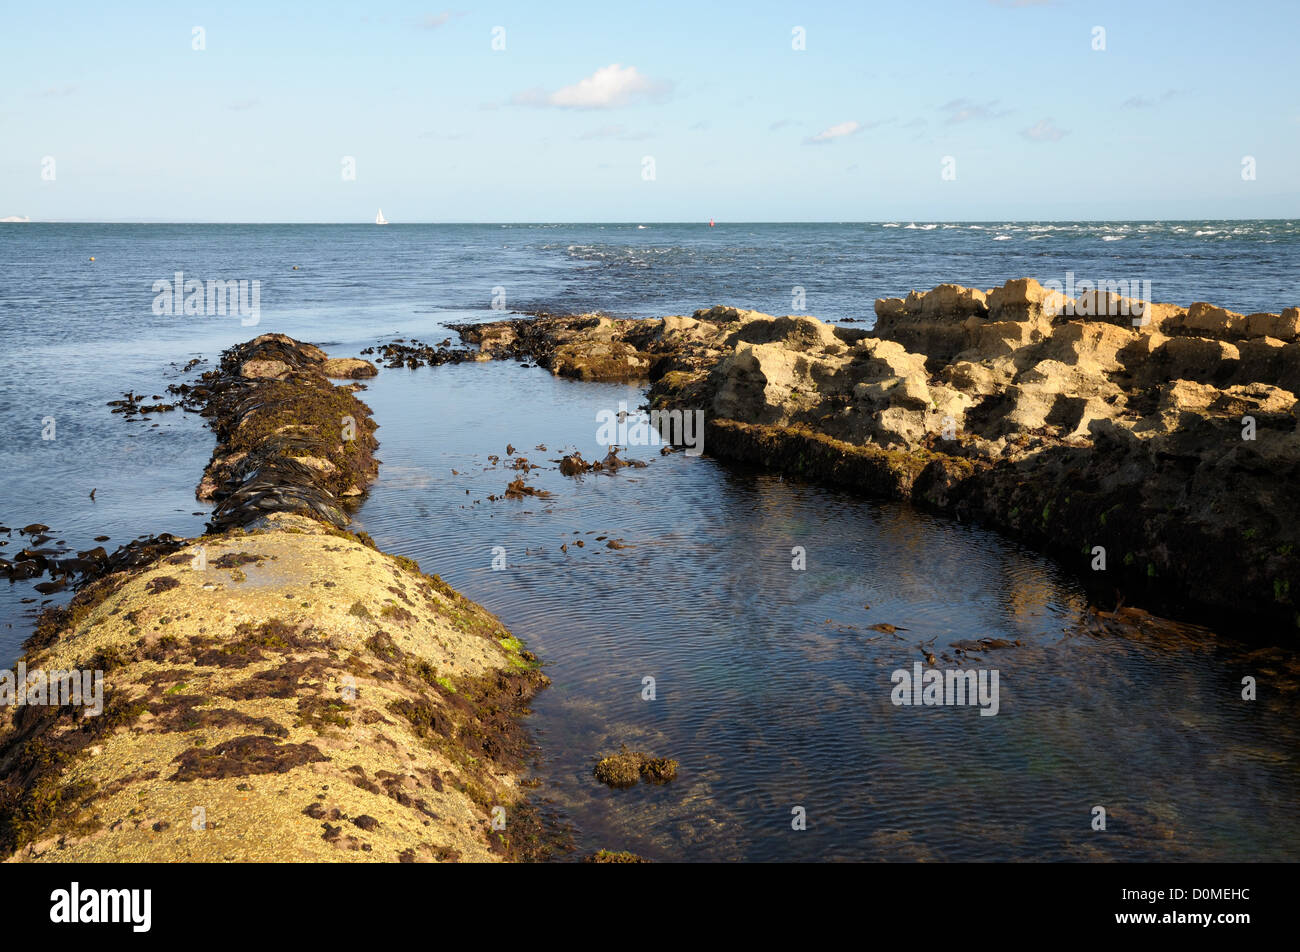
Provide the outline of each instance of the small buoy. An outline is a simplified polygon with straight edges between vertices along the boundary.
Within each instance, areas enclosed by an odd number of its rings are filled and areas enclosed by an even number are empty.
[[[292,270],[299,270],[299,267],[297,266],[293,266]]]
[[[89,259],[91,262],[95,261],[95,257],[93,256],[92,255]]]

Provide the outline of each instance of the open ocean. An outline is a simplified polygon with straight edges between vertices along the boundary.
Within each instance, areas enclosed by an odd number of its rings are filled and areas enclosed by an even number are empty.
[[[381,475],[356,517],[383,550],[410,556],[497,615],[541,658],[554,685],[538,696],[529,724],[540,746],[537,798],[573,825],[580,849],[629,849],[655,859],[1300,859],[1300,729],[1294,685],[1244,707],[1223,686],[1250,652],[1285,635],[1262,631],[1252,644],[1190,626],[1154,637],[1101,635],[1091,626],[1082,588],[1058,565],[997,536],[920,513],[697,458],[633,450],[649,467],[578,481],[541,469],[529,480],[553,498],[488,502],[512,477],[487,461],[512,441],[537,463],[568,447],[596,453],[596,411],[640,403],[641,389],[558,380],[539,368],[473,363],[379,373],[363,395],[379,424]],[[1300,221],[925,223],[848,224],[252,225],[0,224],[0,497],[0,526],[44,523],[67,548],[112,547],[151,533],[201,534],[208,514],[193,493],[214,441],[200,418],[177,411],[129,423],[105,405],[128,391],[152,395],[211,366],[223,348],[265,332],[284,332],[345,357],[393,336],[441,342],[448,323],[500,318],[499,310],[604,311],[616,316],[662,316],[719,304],[871,323],[873,299],[949,282],[989,288],[1014,278],[1150,281],[1154,299],[1185,305],[1201,299],[1245,313],[1300,305]],[[975,708],[900,712],[889,703],[889,671],[918,659],[915,642],[988,637],[1022,640],[1024,648],[987,654],[1002,672],[1000,716],[981,718]],[[230,316],[156,316],[153,286],[182,271],[186,278],[260,281],[258,324]],[[593,781],[591,764],[623,741],[682,763],[674,784],[612,792]],[[0,664],[13,664],[43,602],[30,582],[0,582]],[[909,629],[909,639],[879,638],[865,627],[884,620]],[[1091,808],[1101,803],[1112,817],[1106,835],[1090,831]],[[791,546],[808,547],[808,571],[790,572]],[[790,830],[791,807],[806,807],[808,830]],[[492,547],[506,548],[509,570],[491,571]],[[641,700],[643,677],[656,678],[657,700]],[[0,559],[24,544],[0,532]],[[596,536],[622,539],[627,549],[608,549]]]

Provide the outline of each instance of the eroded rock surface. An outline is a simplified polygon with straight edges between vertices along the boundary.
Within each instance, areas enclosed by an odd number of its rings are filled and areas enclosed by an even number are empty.
[[[1070,300],[1031,279],[1016,279],[989,291],[950,285],[877,302],[874,330],[833,326],[807,316],[777,317],[723,306],[661,319],[614,321],[594,315],[512,321],[476,326],[464,334],[489,356],[527,358],[571,377],[585,352],[594,355],[590,379],[651,379],[651,407],[703,410],[707,420],[705,451],[916,503],[995,527],[1056,556],[1092,583],[1186,610],[1206,607],[1295,626],[1300,588],[1300,534],[1293,495],[1300,464],[1296,393],[1300,392],[1300,308],[1244,316],[1201,302],[1188,307],[1135,301],[1095,292]]]

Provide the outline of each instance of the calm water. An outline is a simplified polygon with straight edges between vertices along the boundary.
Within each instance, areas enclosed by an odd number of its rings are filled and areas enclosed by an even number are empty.
[[[542,747],[539,796],[574,823],[580,848],[628,848],[656,858],[839,859],[1185,858],[1296,859],[1299,853],[1296,669],[1290,656],[1191,628],[1104,634],[1089,616],[1080,589],[1051,562],[977,529],[700,459],[634,449],[650,466],[580,481],[561,477],[552,462],[569,445],[596,454],[596,411],[640,402],[637,388],[556,381],[544,370],[489,364],[382,372],[365,396],[380,423],[382,474],[357,519],[385,549],[410,555],[498,615],[545,660],[555,685],[539,697],[531,724]],[[72,548],[109,534],[111,547],[148,532],[200,533],[207,514],[192,493],[213,441],[198,418],[174,413],[128,424],[103,405],[127,390],[161,395],[185,362],[261,332],[282,331],[348,355],[389,335],[443,340],[442,323],[499,316],[487,308],[497,286],[511,309],[604,310],[621,315],[684,313],[717,302],[790,313],[792,287],[805,287],[809,312],[828,318],[870,318],[873,299],[949,280],[988,287],[1014,276],[1151,279],[1157,300],[1210,300],[1242,312],[1300,303],[1300,226],[1282,222],[925,225],[854,225],[362,226],[0,226],[0,339],[10,366],[0,383],[0,525],[46,522]],[[979,654],[1000,676],[1000,713],[892,706],[889,673],[961,638],[1020,639],[1022,646]],[[261,320],[154,316],[152,283],[181,270],[189,277],[261,280]],[[667,787],[609,791],[590,778],[592,760],[624,743],[681,761],[679,779]],[[41,601],[28,583],[0,583],[0,662],[12,663]],[[510,443],[543,468],[528,477],[551,498],[489,502],[516,475],[490,463]],[[1243,674],[1261,676],[1261,700],[1247,705],[1236,694]],[[1089,830],[1093,806],[1108,808],[1108,832]],[[791,570],[791,547],[807,548],[807,571]],[[808,830],[790,830],[792,807],[806,808]],[[909,629],[896,637],[866,628],[881,621]],[[655,678],[657,699],[642,701],[643,677]],[[507,569],[492,571],[495,546],[506,550]]]

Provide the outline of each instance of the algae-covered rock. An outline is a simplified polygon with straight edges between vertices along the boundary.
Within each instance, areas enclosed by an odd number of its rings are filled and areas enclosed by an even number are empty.
[[[618,753],[600,759],[592,770],[597,780],[611,787],[624,788],[633,786],[642,779],[649,783],[662,784],[675,779],[678,765],[676,760],[654,757],[639,751],[632,751],[624,743]]]
[[[633,863],[646,863],[650,861],[634,853],[623,851],[600,850],[583,858],[584,863],[614,864]]]
[[[364,533],[348,533],[343,497],[360,493],[377,468],[370,411],[346,388],[328,383],[324,352],[281,335],[267,335],[232,349],[185,399],[208,416],[219,441],[199,491],[219,501],[208,535],[190,541],[163,536],[137,540],[111,554],[88,552],[84,580],[70,604],[43,613],[18,668],[55,684],[60,672],[84,674],[85,690],[52,705],[23,685],[25,703],[0,706],[0,859],[56,861],[432,861],[532,858],[545,850],[536,814],[522,795],[518,776],[530,748],[518,720],[534,692],[547,683],[532,655],[492,616],[405,557],[384,555]]]
[[[25,707],[0,710],[0,853],[22,859],[85,861],[398,860],[405,850],[430,860],[449,848],[463,859],[498,859],[507,847],[491,828],[492,807],[504,805],[510,817],[520,796],[516,773],[528,746],[515,718],[544,680],[497,619],[432,578],[316,521],[280,513],[250,532],[203,537],[138,572],[112,576],[69,614],[55,637],[23,658],[28,670],[104,669],[104,714],[92,718],[67,708]],[[343,838],[331,838],[312,807],[339,817],[372,818]],[[518,851],[529,841],[526,810],[511,830]],[[368,607],[367,618],[350,611],[358,603]]]

